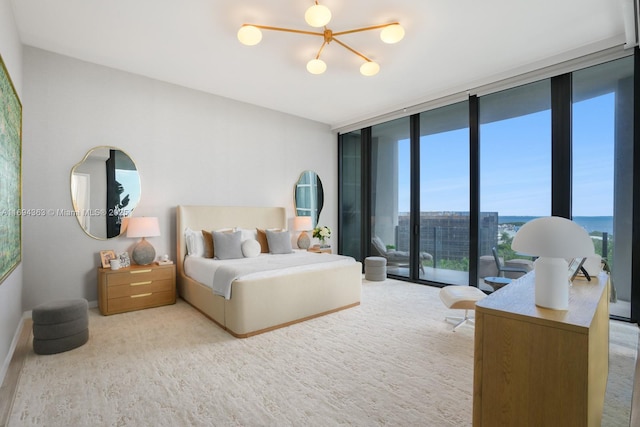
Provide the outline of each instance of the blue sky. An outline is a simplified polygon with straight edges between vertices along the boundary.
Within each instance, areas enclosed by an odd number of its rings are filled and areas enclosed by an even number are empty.
[[[497,211],[501,216],[550,216],[551,196],[551,112],[547,110],[514,118],[481,125],[480,134],[481,188],[481,211]],[[613,216],[614,95],[610,93],[574,104],[573,109],[573,173],[574,177],[573,216]],[[421,211],[469,211],[468,129],[461,129],[421,138]],[[409,212],[409,140],[399,141],[399,212]]]

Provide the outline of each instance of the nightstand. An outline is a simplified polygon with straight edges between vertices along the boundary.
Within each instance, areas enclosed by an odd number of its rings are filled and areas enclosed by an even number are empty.
[[[175,265],[159,265],[153,264],[144,266],[135,265],[115,270],[104,268],[98,268],[98,301],[101,314],[107,315],[172,304],[176,302],[176,276]]]
[[[315,246],[307,249],[308,252],[319,253],[326,253],[330,254],[333,252],[332,251],[331,247],[321,247]]]

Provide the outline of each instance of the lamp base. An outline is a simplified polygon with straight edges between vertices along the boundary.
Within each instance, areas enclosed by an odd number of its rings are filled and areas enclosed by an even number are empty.
[[[535,304],[540,307],[558,310],[567,310],[569,297],[568,263],[562,258],[539,257],[535,263]]]
[[[146,265],[150,264],[154,261],[156,254],[155,250],[151,244],[143,237],[141,241],[135,246],[132,253],[132,257],[135,262],[140,265]]]
[[[303,249],[308,249],[310,246],[311,241],[308,235],[304,230],[303,232],[301,232],[298,238],[297,243],[298,248]]]

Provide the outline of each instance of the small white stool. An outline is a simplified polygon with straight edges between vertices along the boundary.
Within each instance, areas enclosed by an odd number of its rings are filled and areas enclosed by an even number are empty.
[[[486,297],[486,294],[476,287],[470,286],[446,286],[440,290],[439,295],[443,303],[450,309],[464,309],[465,311],[464,317],[457,317],[449,316],[445,317],[445,321],[456,324],[453,329],[454,333],[456,329],[466,323],[474,324],[474,320],[468,316],[468,310],[474,310],[476,302]]]
[[[383,257],[377,257],[373,256],[365,258],[365,279],[372,281],[382,281],[386,280],[386,266],[387,260]]]

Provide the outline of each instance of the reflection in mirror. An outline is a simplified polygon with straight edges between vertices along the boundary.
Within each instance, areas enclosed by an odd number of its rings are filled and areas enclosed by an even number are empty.
[[[130,216],[140,199],[141,188],[139,174],[133,160],[124,152],[114,147],[96,147],[88,152],[82,160],[71,169],[71,192],[73,206],[77,220],[84,231],[90,236],[97,239],[106,239],[119,236],[124,230],[122,224],[124,218]]]
[[[316,227],[318,223],[320,214],[323,207],[324,196],[322,182],[315,172],[307,170],[301,174],[295,186],[294,196],[296,211],[296,216],[311,216],[312,220],[312,227]]]

